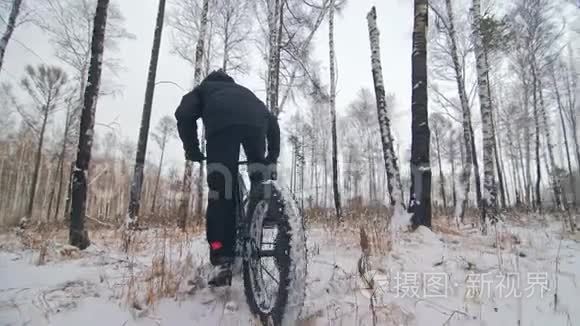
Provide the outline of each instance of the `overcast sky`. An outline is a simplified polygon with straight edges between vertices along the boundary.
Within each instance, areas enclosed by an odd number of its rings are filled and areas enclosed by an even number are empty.
[[[411,42],[413,18],[412,1],[398,0],[351,0],[344,11],[336,17],[335,37],[339,76],[337,106],[339,113],[343,112],[361,87],[372,88],[372,77],[370,69],[370,54],[366,15],[372,6],[376,4],[381,35],[381,51],[384,77],[387,91],[396,94],[396,103],[392,115],[395,135],[400,154],[405,153],[410,145],[411,63]],[[123,0],[118,2],[125,17],[127,30],[136,36],[135,40],[123,41],[117,54],[125,68],[114,79],[123,86],[120,95],[99,98],[96,121],[103,124],[118,123],[116,131],[121,137],[136,140],[140,122],[158,0]],[[7,51],[1,81],[15,82],[21,78],[25,65],[42,62],[64,66],[54,55],[48,37],[32,25],[24,25],[16,31]],[[157,77],[158,81],[165,80],[174,82],[189,90],[192,84],[193,70],[189,65],[171,53],[171,28],[165,27]],[[152,129],[163,115],[172,115],[184,92],[176,86],[165,84],[156,87],[152,119]],[[316,59],[323,63],[328,63],[328,29],[325,21],[314,40]],[[260,59],[252,63],[252,72],[237,81],[254,90],[264,89],[263,83],[258,77],[264,67]],[[181,167],[183,155],[179,141],[173,141],[168,154],[170,160]],[[285,110],[282,121],[300,108],[290,104]],[[153,160],[158,154],[158,147],[150,142],[148,149]],[[322,78],[328,78],[328,65],[323,64]],[[108,129],[97,126],[97,134],[103,135]],[[264,97],[264,92],[258,92],[259,97]]]
[[[378,21],[381,36],[381,54],[386,90],[395,94],[396,100],[394,109],[391,113],[396,143],[403,167],[407,165],[410,142],[411,68],[411,43],[413,16],[412,0],[350,0],[346,8],[335,20],[335,39],[338,64],[338,90],[337,107],[339,114],[343,113],[361,87],[372,88],[372,77],[370,69],[370,53],[366,15],[373,5],[377,5]],[[126,29],[135,35],[136,39],[121,42],[118,53],[113,54],[120,59],[124,69],[113,79],[122,86],[119,95],[101,97],[98,103],[97,122],[101,124],[112,124],[120,137],[136,141],[140,122],[158,0],[117,0],[126,21]],[[46,63],[67,67],[53,55],[54,51],[47,36],[34,26],[29,24],[18,28],[8,48],[0,81],[17,82],[22,76],[26,64]],[[188,91],[192,87],[193,70],[187,63],[171,53],[172,29],[165,26],[157,77],[157,81],[173,81]],[[161,116],[172,115],[184,91],[173,85],[163,84],[156,87],[151,126],[153,130]],[[315,59],[323,63],[322,79],[328,80],[328,35],[326,20],[317,33],[313,42]],[[264,85],[259,76],[265,68],[262,60],[256,59],[251,64],[252,71],[247,75],[236,80],[242,84],[256,91],[258,96],[264,97]],[[171,164],[182,167],[183,155],[180,142],[176,140],[170,145],[168,156]],[[148,148],[148,160],[156,160],[159,154],[157,146],[150,141]],[[289,104],[281,118],[283,122],[294,112],[302,108]],[[570,5],[566,14],[578,23],[577,9]],[[97,128],[97,136],[102,135],[110,130],[102,126]]]
[[[412,1],[351,0],[342,14],[336,17],[335,38],[339,72],[337,108],[341,113],[355,97],[357,91],[362,87],[372,88],[372,77],[370,69],[370,54],[366,16],[372,5],[376,5],[381,36],[383,68],[387,91],[396,94],[396,110],[393,114],[395,132],[401,148],[407,148],[410,143],[410,124],[409,113],[411,90],[411,63]],[[100,98],[97,111],[97,122],[105,124],[116,122],[120,125],[117,131],[122,137],[137,138],[144,96],[158,0],[123,0],[118,2],[125,17],[127,30],[136,36],[135,40],[125,41],[121,44],[118,55],[125,69],[118,74],[115,81],[123,85],[120,95]],[[26,64],[44,63],[63,65],[54,55],[48,37],[32,25],[24,25],[15,32],[6,55],[4,69],[1,80],[13,82],[21,78]],[[171,53],[171,28],[165,27],[157,79],[172,81],[187,89],[191,89],[193,70],[186,63]],[[172,115],[184,92],[175,86],[166,84],[156,87],[151,126],[154,127],[161,116]],[[316,59],[328,63],[328,32],[326,21],[318,32],[314,42]],[[242,84],[254,90],[264,89],[263,84],[258,77],[264,67],[261,61],[252,63],[252,70],[248,76],[236,79]],[[175,141],[170,147],[169,159],[181,167],[183,155],[179,141]],[[148,159],[154,159],[158,154],[157,145],[150,143],[148,149],[151,155]],[[291,105],[286,108],[283,120],[298,108]],[[108,131],[105,127],[97,127],[97,133],[101,135]],[[323,78],[328,78],[327,63],[322,73]],[[264,92],[258,92],[259,97],[264,97]],[[29,50],[21,45],[25,43]]]

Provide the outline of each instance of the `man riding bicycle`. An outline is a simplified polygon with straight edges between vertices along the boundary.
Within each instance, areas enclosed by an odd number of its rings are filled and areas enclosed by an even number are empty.
[[[208,283],[213,286],[222,286],[231,284],[231,267],[235,254],[236,233],[235,216],[235,202],[234,195],[237,190],[238,161],[240,152],[240,145],[242,145],[248,161],[254,167],[276,164],[280,149],[280,132],[277,118],[267,110],[266,106],[248,89],[235,83],[233,79],[220,69],[211,73],[192,91],[184,96],[175,113],[179,135],[183,143],[186,159],[195,162],[200,162],[205,159],[200,149],[197,131],[197,120],[201,117],[205,128],[207,142],[206,147],[208,168],[207,179],[209,190],[206,218],[206,235],[210,250],[210,263],[217,268],[217,272]],[[263,171],[256,170],[249,175],[253,182],[265,177]]]

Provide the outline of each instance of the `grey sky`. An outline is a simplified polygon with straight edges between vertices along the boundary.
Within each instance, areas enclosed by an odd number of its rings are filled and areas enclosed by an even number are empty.
[[[396,94],[396,107],[393,113],[395,134],[400,149],[407,149],[410,143],[411,63],[412,1],[350,0],[348,6],[336,19],[335,35],[339,74],[337,108],[341,113],[354,98],[357,91],[362,87],[372,88],[372,76],[370,70],[370,52],[366,16],[372,5],[377,7],[381,38],[383,69],[387,90]],[[97,121],[101,123],[118,122],[120,136],[136,140],[140,121],[158,0],[124,0],[118,2],[125,17],[127,30],[137,36],[135,40],[123,41],[118,54],[125,68],[115,80],[124,86],[120,95],[103,97],[98,102]],[[64,65],[52,55],[53,51],[46,36],[35,27],[28,25],[16,30],[14,40],[9,46],[1,80],[13,82],[21,78],[25,65],[39,63],[40,59],[22,46],[19,42],[26,44],[49,64]],[[175,82],[187,90],[191,88],[193,71],[185,62],[170,53],[171,31],[167,26],[164,33],[157,81],[167,80]],[[156,89],[152,119],[153,129],[162,115],[172,115],[184,92],[173,85],[159,85]],[[325,22],[314,40],[316,59],[323,63],[322,77],[328,80],[328,30]],[[263,82],[257,77],[264,67],[260,60],[256,60],[249,75],[243,78],[237,78],[238,82],[252,89],[263,89]],[[175,141],[170,145],[169,161],[181,168],[183,155],[179,141]],[[155,159],[158,154],[157,146],[150,142],[148,159]],[[289,104],[285,111],[288,116],[298,108]],[[102,135],[109,130],[97,126],[97,133]],[[264,93],[258,93],[262,98]]]

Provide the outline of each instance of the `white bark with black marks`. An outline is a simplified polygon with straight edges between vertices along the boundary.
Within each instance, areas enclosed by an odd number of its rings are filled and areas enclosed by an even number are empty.
[[[267,104],[270,110],[274,115],[278,116],[279,112],[278,91],[279,93],[279,78],[281,42],[282,36],[281,34],[282,30],[283,8],[284,0],[273,0],[268,2],[269,6],[268,27],[269,25],[269,55],[268,68],[267,91]]]
[[[372,73],[374,82],[377,110],[377,114],[380,128],[383,151],[383,155],[387,177],[387,184],[391,202],[393,206],[404,209],[403,196],[402,187],[397,159],[394,149],[394,140],[391,131],[390,120],[388,112],[387,102],[384,85],[380,53],[380,34],[377,25],[377,16],[375,7],[373,7],[367,16],[371,51],[371,57]]]
[[[194,79],[194,85],[196,86],[201,82],[202,76],[203,60],[205,48],[205,44],[204,43],[206,35],[208,20],[209,4],[209,0],[204,0],[201,18],[199,38],[196,45]],[[190,206],[191,188],[192,182],[193,162],[189,161],[186,161],[185,166],[178,214],[179,216],[178,224],[180,228],[185,229]]]
[[[464,77],[462,72],[462,68],[460,64],[457,43],[457,39],[455,27],[454,14],[451,0],[446,0],[446,7],[448,18],[448,26],[449,39],[451,47],[451,52],[458,92],[460,100],[462,112],[463,141],[465,153],[463,161],[463,166],[454,214],[457,225],[463,220],[468,201],[472,166],[472,141],[470,129],[471,119],[471,114],[464,83]]]
[[[473,0],[473,6],[472,10],[473,18],[473,25],[472,29],[477,72],[478,88],[479,97],[482,120],[483,148],[484,182],[483,202],[482,218],[481,222],[482,232],[487,233],[486,224],[487,215],[489,215],[489,220],[493,223],[497,222],[497,207],[494,165],[494,141],[492,131],[492,119],[491,104],[487,87],[487,80],[486,76],[489,69],[485,60],[485,49],[483,45],[481,33],[481,5],[480,0]]]

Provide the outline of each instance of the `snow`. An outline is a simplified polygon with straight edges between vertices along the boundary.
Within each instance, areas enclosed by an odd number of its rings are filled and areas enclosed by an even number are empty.
[[[290,251],[291,261],[294,262],[290,271],[289,277],[290,281],[288,296],[288,303],[283,322],[286,325],[292,325],[298,318],[301,312],[306,289],[307,263],[307,256],[305,244],[306,243],[304,225],[295,201],[289,189],[277,185],[275,181],[271,183],[280,191],[284,200],[284,206],[288,217],[291,230]]]
[[[501,264],[495,247],[496,235],[491,228],[488,236],[482,236],[478,229],[464,226],[459,230],[435,220],[435,231],[422,227],[411,233],[403,229],[398,229],[392,249],[386,254],[371,253],[365,275],[373,279],[377,287],[366,289],[358,271],[358,261],[361,256],[357,226],[348,223],[339,227],[314,225],[307,229],[308,249],[308,276],[306,282],[306,297],[300,318],[307,325],[371,325],[373,317],[369,302],[372,296],[377,325],[517,325],[520,318],[522,325],[579,325],[580,236],[562,235],[562,222],[535,216],[524,216],[522,221],[497,225],[497,237],[501,246]],[[231,288],[220,292],[207,290],[201,282],[207,269],[207,245],[202,235],[187,236],[174,229],[152,229],[136,233],[133,251],[128,255],[122,254],[119,230],[91,232],[93,245],[81,253],[58,244],[66,240],[66,231],[51,235],[44,265],[38,265],[39,251],[22,245],[24,237],[12,231],[0,235],[0,325],[7,325],[169,325],[260,325],[247,308],[240,277],[236,277]],[[167,282],[174,276],[186,275],[181,285],[192,279],[194,286],[181,286],[174,294],[163,298],[159,295],[150,296],[152,303],[147,304],[149,290],[159,279],[151,280],[152,266],[163,251],[167,257]],[[512,288],[522,291],[522,298],[500,293],[504,280],[514,280],[518,277],[522,285]],[[434,288],[445,292],[446,296],[437,296],[426,280],[435,275],[444,275],[448,286]],[[491,291],[474,295],[473,290],[485,288],[473,286],[474,275],[492,280]],[[533,281],[533,275],[546,275],[545,284],[536,282],[535,294],[528,298],[526,290]],[[374,224],[362,219],[362,224],[371,232]],[[404,219],[402,215],[391,219],[392,223]],[[544,284],[547,288],[544,294],[540,292]],[[555,306],[556,283],[558,300]],[[297,325],[293,318],[288,324]]]

